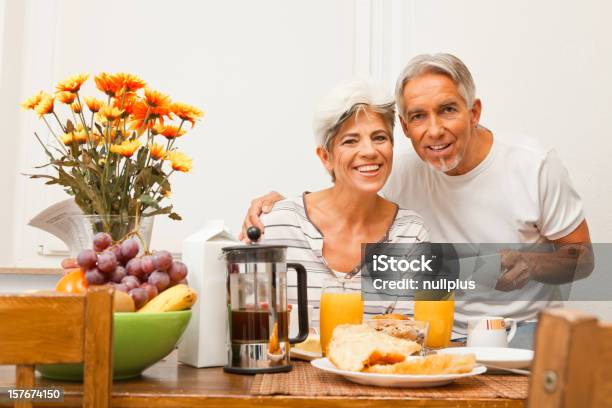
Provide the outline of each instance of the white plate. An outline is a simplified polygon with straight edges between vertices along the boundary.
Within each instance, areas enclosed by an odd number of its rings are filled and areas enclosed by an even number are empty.
[[[324,371],[340,375],[353,382],[366,385],[389,387],[434,387],[448,384],[457,379],[481,374],[486,371],[486,367],[478,365],[469,373],[461,374],[423,375],[411,375],[389,374],[367,373],[342,370],[337,368],[326,358],[312,360],[311,364],[315,367]]]
[[[294,348],[291,348],[291,353],[290,355],[292,359],[298,359],[307,361],[311,361],[322,357],[322,354],[320,353],[311,352]]]
[[[437,353],[444,354],[467,354],[471,353],[475,354],[477,362],[484,365],[492,365],[504,368],[516,369],[529,368],[533,359],[533,351],[525,349],[485,347],[452,347],[436,351]]]

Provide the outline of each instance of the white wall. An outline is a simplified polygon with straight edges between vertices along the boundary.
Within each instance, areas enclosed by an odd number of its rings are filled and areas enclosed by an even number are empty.
[[[16,81],[22,68],[20,44],[14,41],[13,33],[20,30],[23,19],[23,5],[17,2],[2,0],[0,4],[0,135],[2,135],[2,158],[0,162],[1,197],[0,202],[0,232],[0,257],[1,263],[12,261],[15,247],[15,239],[13,225],[13,221],[16,216],[13,200],[17,186],[17,158],[21,143],[21,138],[19,132],[20,122],[17,118],[19,108],[15,102],[21,97],[19,86]]]
[[[4,43],[4,31],[5,25],[4,23],[6,11],[5,12],[6,4],[6,0],[0,0],[0,23],[0,36],[0,58],[2,55]],[[0,63],[0,77],[2,73],[2,66]]]
[[[275,1],[255,2],[244,0],[222,1],[110,1],[25,1],[25,17],[21,32],[26,62],[15,68],[32,67],[21,78],[20,96],[12,98],[11,115],[17,102],[43,87],[50,91],[56,81],[77,72],[126,71],[140,75],[154,88],[170,94],[173,98],[201,107],[205,112],[204,120],[176,144],[194,158],[194,169],[190,175],[176,174],[172,177],[174,206],[184,219],[182,223],[158,216],[153,240],[156,247],[178,250],[183,239],[198,228],[207,219],[223,217],[236,232],[251,198],[273,188],[284,191],[321,188],[328,181],[315,156],[310,122],[313,104],[335,83],[353,73],[353,0],[296,2]],[[22,265],[56,263],[37,254],[38,244],[55,247],[57,243],[47,235],[24,225],[34,215],[49,204],[64,198],[63,192],[16,175],[17,170],[24,171],[44,161],[31,133],[36,128],[44,133],[44,128],[26,113],[18,113],[18,117],[30,117],[18,132],[23,154],[10,173],[14,188],[14,236],[18,236],[12,262],[5,257],[1,261]],[[91,82],[85,92],[94,92]]]
[[[528,135],[556,148],[583,200],[592,240],[596,242],[612,242],[612,213],[609,209],[612,201],[612,162],[609,158],[612,145],[609,121],[612,116],[610,97],[612,90],[612,49],[609,42],[612,32],[608,17],[612,14],[612,2],[603,0],[573,1],[543,0],[533,1],[525,0],[503,1],[479,0],[462,1],[444,0],[400,0],[391,2],[394,16],[390,31],[402,40],[392,43],[390,62],[381,75],[395,78],[408,58],[421,53],[449,52],[458,56],[468,65],[476,81],[477,95],[483,102],[482,123],[494,131],[516,131]],[[567,306],[598,314],[603,320],[612,320],[612,304],[608,302],[572,302]]]
[[[404,40],[394,50],[402,64],[417,53],[449,52],[459,56],[470,68],[476,82],[477,94],[483,101],[482,123],[493,130],[516,131],[526,134],[556,148],[569,171],[575,186],[583,199],[593,242],[612,242],[612,213],[609,209],[612,201],[612,162],[609,158],[612,142],[609,123],[612,112],[610,101],[612,90],[612,50],[610,43],[612,32],[608,17],[612,14],[612,2],[601,0],[575,1],[537,0],[492,1],[488,0],[454,1],[449,0],[412,0],[397,3],[396,11],[403,16],[400,37]],[[390,67],[395,77],[401,66]]]
[[[44,160],[32,137],[33,130],[44,130],[35,118],[18,110],[17,103],[39,89],[51,90],[54,83],[73,73],[126,70],[141,75],[153,87],[170,94],[176,99],[200,106],[206,112],[203,122],[179,143],[194,159],[194,174],[173,177],[173,201],[184,222],[159,219],[154,233],[155,246],[178,250],[181,240],[199,227],[205,219],[224,218],[236,232],[250,199],[271,189],[293,194],[327,185],[327,178],[315,157],[310,128],[311,111],[317,99],[336,82],[355,73],[371,74],[387,82],[391,90],[396,75],[410,57],[421,52],[453,52],[465,61],[472,70],[485,108],[482,123],[495,130],[517,130],[556,146],[584,200],[593,240],[601,242],[612,240],[612,213],[607,210],[612,199],[612,184],[605,178],[612,170],[608,152],[612,146],[607,125],[610,108],[612,57],[607,40],[612,32],[604,19],[612,13],[612,2],[592,0],[583,2],[533,1],[372,0],[266,1],[149,1],[5,0],[4,35],[0,89],[0,131],[13,154],[0,160],[4,200],[0,200],[0,211],[8,217],[0,222],[0,265],[57,265],[57,259],[38,255],[37,244],[57,245],[50,237],[25,225],[30,218],[46,206],[63,198],[64,194],[18,175]],[[412,148],[398,132],[396,150]]]

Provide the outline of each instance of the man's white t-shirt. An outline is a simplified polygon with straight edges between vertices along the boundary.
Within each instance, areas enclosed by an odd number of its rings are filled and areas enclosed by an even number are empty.
[[[449,176],[433,169],[412,151],[395,158],[393,172],[383,190],[384,196],[405,208],[410,208],[422,216],[429,230],[431,242],[444,243],[543,243],[563,237],[574,231],[584,219],[582,201],[572,185],[567,171],[554,150],[545,148],[528,138],[516,136],[512,137],[495,135],[491,149],[485,160],[469,172],[458,176]],[[510,301],[518,297],[510,292],[495,298],[501,302],[478,299],[456,303],[456,317],[459,334],[464,331],[466,319],[471,316],[498,315],[524,320],[535,318],[542,305],[529,301]],[[550,286],[531,281],[524,289],[521,299],[530,298],[529,294],[542,299],[541,295],[552,291]]]

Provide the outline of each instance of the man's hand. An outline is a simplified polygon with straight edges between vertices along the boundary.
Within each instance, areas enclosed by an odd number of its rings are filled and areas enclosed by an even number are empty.
[[[528,258],[525,253],[506,249],[500,251],[501,259],[501,268],[504,272],[498,280],[495,287],[496,290],[505,291],[505,292],[520,289],[526,285],[531,278]]]
[[[549,284],[563,284],[586,278],[591,274],[594,268],[594,255],[591,246],[590,237],[586,221],[583,221],[572,233],[553,242],[556,249],[552,252],[522,252],[504,249],[500,253],[503,273],[497,281],[495,289],[502,291],[510,291],[523,288],[529,280]]]
[[[242,230],[238,237],[239,240],[248,243],[249,241],[246,233],[247,229],[252,226],[259,228],[262,234],[264,233],[264,226],[260,220],[260,216],[262,213],[266,214],[271,211],[275,203],[286,198],[273,190],[272,192],[253,200],[248,211],[243,223]]]

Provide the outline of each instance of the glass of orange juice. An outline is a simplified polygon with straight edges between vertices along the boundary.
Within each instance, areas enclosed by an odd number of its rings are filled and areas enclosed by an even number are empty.
[[[320,341],[323,355],[325,355],[335,327],[341,324],[361,324],[363,320],[364,305],[361,294],[361,286],[359,281],[355,281],[332,278],[324,280],[320,303]]]
[[[418,321],[425,321],[429,322],[429,329],[426,341],[426,346],[430,348],[441,348],[448,347],[451,337],[454,319],[454,292],[442,297],[437,297],[439,300],[428,300],[436,297],[428,293],[421,291],[416,293],[416,300],[414,306],[414,318]]]

